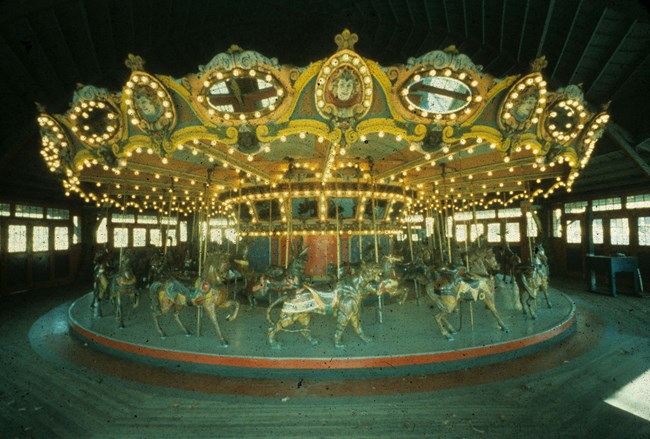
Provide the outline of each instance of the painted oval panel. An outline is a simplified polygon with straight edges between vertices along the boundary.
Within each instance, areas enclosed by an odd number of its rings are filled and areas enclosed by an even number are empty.
[[[229,78],[218,81],[210,85],[205,93],[207,103],[213,110],[229,113],[250,113],[272,111],[276,108],[284,93],[282,86],[269,74],[264,77],[260,74],[255,76],[242,76],[238,77],[232,76]]]
[[[439,114],[449,114],[462,110],[470,104],[472,98],[472,94],[470,88],[466,84],[459,80],[453,78],[440,76],[433,76],[420,79],[410,84],[405,90],[405,99],[408,104],[428,113]]]

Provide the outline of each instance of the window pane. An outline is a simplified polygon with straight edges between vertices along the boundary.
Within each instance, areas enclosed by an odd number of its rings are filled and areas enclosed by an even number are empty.
[[[453,218],[450,216],[448,217],[447,218],[446,237],[453,237]]]
[[[517,218],[522,216],[521,209],[517,208],[511,208],[507,209],[499,209],[498,214],[499,218]]]
[[[135,216],[132,214],[118,214],[116,213],[112,215],[111,219],[113,223],[135,223]]]
[[[553,212],[553,237],[557,238],[562,237],[562,222],[561,224],[562,213],[561,209],[554,209]]]
[[[640,195],[628,196],[626,200],[626,208],[629,209],[646,208],[650,208],[650,194],[644,194]]]
[[[35,252],[41,252],[49,250],[49,227],[45,226],[34,226],[32,230],[32,250]]]
[[[456,227],[456,240],[459,242],[465,242],[467,238],[467,229],[465,224],[457,224]]]
[[[69,227],[55,227],[55,237],[54,250],[65,250],[69,249]]]
[[[10,204],[6,203],[0,203],[0,216],[10,216],[11,211],[10,210]]]
[[[566,230],[567,230],[566,235],[567,243],[581,243],[581,225],[579,220],[573,220],[571,221],[567,221]]]
[[[139,215],[136,221],[140,224],[158,224],[158,220],[156,216],[148,215]]]
[[[104,244],[108,242],[108,238],[107,219],[103,217],[99,224],[96,233],[96,242],[99,244]]]
[[[215,242],[221,245],[223,241],[222,238],[222,230],[220,229],[216,229],[212,228],[211,230],[210,228],[210,242]]]
[[[133,247],[142,247],[146,245],[147,229],[141,228],[136,228],[134,229],[133,230]]]
[[[584,213],[588,204],[585,200],[584,202],[580,202],[566,203],[564,207],[564,210],[566,214],[575,214]]]
[[[181,221],[180,226],[180,241],[183,242],[187,242],[188,238],[188,225],[187,221]]]
[[[603,211],[618,210],[622,208],[621,201],[621,197],[616,197],[612,198],[594,200],[592,203],[592,211]]]
[[[151,229],[149,230],[150,234],[150,243],[155,246],[160,247],[162,247],[162,244],[161,233],[159,229]]]
[[[164,225],[176,225],[178,221],[176,217],[162,217],[161,220],[161,224]]]
[[[114,228],[114,236],[113,245],[115,248],[128,247],[128,242],[129,228]]]
[[[457,221],[464,221],[471,220],[473,217],[472,212],[458,212],[454,214],[454,220]]]
[[[73,235],[73,244],[77,244],[81,243],[81,229],[80,220],[79,216],[74,215],[76,216],[73,216],[73,228],[74,226]]]
[[[538,231],[537,224],[533,218],[532,216],[527,216],[527,237],[537,237],[538,235]]]
[[[66,209],[47,208],[47,219],[54,219],[65,220],[69,219],[69,211]]]
[[[638,227],[639,245],[643,245],[646,246],[650,245],[650,217],[638,217]]]
[[[610,220],[610,227],[611,245],[629,245],[629,226],[627,218],[616,218]]]
[[[27,227],[24,225],[9,225],[8,230],[8,252],[12,253],[17,252],[27,252]]]
[[[482,211],[476,211],[476,215],[477,219],[491,219],[496,218],[496,211],[494,210],[486,210]]]
[[[592,240],[594,244],[604,244],[604,236],[603,219],[594,219],[592,222]]]
[[[506,241],[509,242],[519,242],[520,240],[520,230],[519,223],[506,223]]]
[[[32,218],[43,218],[43,208],[41,207],[25,205],[15,205],[15,217]]]
[[[167,245],[170,246],[177,246],[177,231],[174,229],[170,229],[168,230],[167,231]]]
[[[501,242],[501,224],[499,223],[492,223],[488,224],[488,242]]]
[[[471,224],[470,227],[470,241],[474,242],[477,238],[479,236],[483,234],[484,234],[484,225],[479,223],[480,224]]]

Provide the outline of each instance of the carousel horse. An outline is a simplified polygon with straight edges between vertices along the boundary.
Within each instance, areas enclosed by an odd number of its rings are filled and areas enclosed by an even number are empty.
[[[262,300],[268,300],[274,294],[283,297],[295,291],[301,287],[305,278],[305,271],[308,247],[302,250],[291,262],[287,268],[276,266],[269,266],[262,275],[249,277],[257,277],[250,284],[250,286],[245,290],[251,309],[257,305],[257,301]]]
[[[521,258],[517,255],[510,249],[509,244],[505,242],[498,255],[498,260],[500,265],[504,283],[508,283],[507,280],[507,276],[510,276],[510,283],[513,283],[515,278],[514,274],[516,265],[521,264]]]
[[[548,290],[549,270],[546,256],[542,245],[536,245],[534,249],[534,255],[531,263],[525,263],[517,265],[515,272],[515,278],[519,293],[519,299],[523,309],[524,315],[528,314],[533,319],[537,318],[536,312],[537,308],[537,295],[540,290],[543,292],[548,308],[553,307],[548,296]]]
[[[384,255],[379,265],[379,269],[381,270],[381,279],[377,282],[371,282],[367,285],[375,290],[377,295],[386,295],[391,298],[397,297],[398,303],[400,305],[404,303],[407,297],[409,289],[405,286],[400,286],[401,280],[396,267],[395,262],[401,262],[403,258],[390,255]]]
[[[345,347],[340,340],[346,328],[350,323],[360,338],[365,342],[371,341],[363,332],[359,318],[362,296],[371,292],[367,284],[381,279],[381,270],[377,264],[364,264],[358,274],[340,279],[332,291],[318,291],[307,285],[299,291],[294,299],[284,302],[278,321],[273,321],[270,314],[273,307],[283,300],[279,299],[269,306],[266,315],[272,326],[269,330],[268,337],[269,344],[276,349],[281,346],[274,338],[279,331],[294,332],[300,332],[313,346],[319,342],[312,337],[309,326],[312,314],[324,314],[337,316],[337,325],[334,337],[334,343],[337,348]],[[286,329],[295,322],[302,324],[302,329]]]
[[[122,301],[123,297],[130,297],[133,302],[133,308],[137,307],[139,303],[139,297],[138,280],[134,273],[132,268],[133,260],[133,256],[129,252],[125,252],[118,273],[112,277],[111,284],[111,298],[114,302],[116,311],[116,317],[120,328],[124,328]]]
[[[102,316],[100,303],[110,295],[109,287],[111,278],[114,273],[112,258],[109,251],[106,249],[97,253],[94,260],[93,293],[93,299],[90,306],[93,311],[93,317],[97,318]]]
[[[159,317],[165,315],[173,308],[173,317],[187,336],[190,333],[180,320],[179,313],[187,306],[199,307],[207,313],[215,328],[222,345],[227,348],[228,343],[223,336],[216,315],[216,308],[229,308],[234,307],[234,312],[226,317],[227,322],[236,319],[239,309],[239,303],[228,299],[228,292],[223,280],[228,268],[228,258],[217,255],[209,255],[206,259],[203,276],[198,278],[192,286],[185,285],[173,277],[163,280],[155,281],[149,289],[152,300],[152,314],[158,331],[162,338],[166,336],[159,322]]]
[[[461,270],[442,270],[435,273],[435,280],[426,287],[427,294],[439,311],[434,317],[441,334],[449,340],[453,340],[452,333],[457,332],[446,318],[454,311],[460,301],[482,301],[495,317],[500,328],[504,331],[508,330],[498,313],[495,304],[495,288],[493,278],[483,277],[478,276],[474,277],[463,275]]]

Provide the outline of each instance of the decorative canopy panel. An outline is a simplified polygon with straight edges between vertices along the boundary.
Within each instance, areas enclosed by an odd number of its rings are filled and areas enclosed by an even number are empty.
[[[42,154],[50,170],[61,175],[66,193],[76,193],[88,202],[103,206],[184,214],[199,211],[238,218],[243,231],[254,234],[285,230],[294,219],[304,232],[331,230],[335,227],[363,232],[372,218],[373,230],[392,231],[411,216],[452,206],[465,210],[525,200],[527,204],[562,187],[568,191],[586,164],[610,116],[585,102],[581,88],[574,84],[552,91],[543,76],[544,57],[531,63],[531,72],[502,78],[493,77],[453,47],[408,59],[406,64],[385,67],[353,51],[357,36],[346,30],[335,39],[339,49],[328,58],[303,67],[280,65],[276,59],[234,46],[181,79],[146,72],[143,59],[131,55],[126,62],[132,73],[120,93],[91,86],[79,86],[68,113],[57,115],[40,114]]]

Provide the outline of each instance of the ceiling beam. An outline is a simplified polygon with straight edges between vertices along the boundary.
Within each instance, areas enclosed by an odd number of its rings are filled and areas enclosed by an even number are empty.
[[[606,127],[606,131],[610,136],[621,148],[626,154],[641,170],[644,173],[646,178],[650,178],[650,166],[636,151],[627,141],[616,124],[609,122]]]
[[[590,38],[581,55],[568,82],[569,84],[573,83],[580,66],[591,46],[598,31],[598,29],[603,21],[607,13],[608,8],[606,7],[603,11],[592,33]]]
[[[598,75],[586,91],[584,95],[589,95],[591,91],[595,85],[600,79],[618,53],[621,48],[628,38],[632,32],[637,22],[636,18],[630,26],[628,30],[615,49],[607,61],[603,66]]]
[[[554,10],[555,0],[551,0],[547,12],[544,27],[540,39],[536,53],[535,58],[539,58],[542,53],[543,47],[545,43],[552,16]]]
[[[575,13],[573,19],[562,48],[555,65],[553,70],[551,74],[551,78],[554,78],[569,42],[573,34],[573,31],[583,4],[584,0],[580,0],[580,3],[579,3]]]

